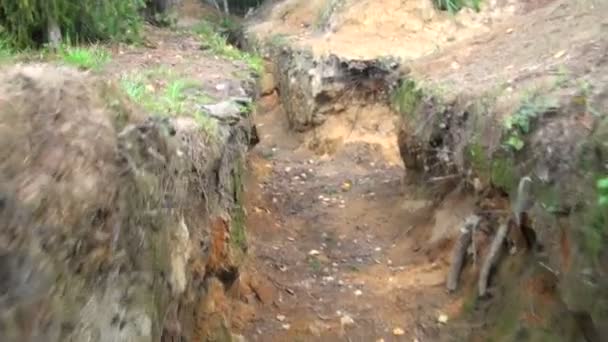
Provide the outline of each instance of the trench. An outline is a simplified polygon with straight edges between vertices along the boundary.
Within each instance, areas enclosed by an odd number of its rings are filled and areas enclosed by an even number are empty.
[[[384,341],[412,339],[439,340],[441,327],[440,317],[457,315],[459,301],[446,295],[443,285],[449,264],[448,241],[442,237],[442,232],[457,224],[472,210],[473,200],[465,194],[454,193],[443,202],[437,202],[433,194],[422,187],[404,181],[404,170],[397,142],[398,120],[390,95],[398,81],[397,65],[390,62],[340,60],[335,57],[314,62],[298,52],[282,50],[267,59],[267,68],[259,83],[260,96],[254,118],[260,142],[249,154],[249,177],[246,197],[251,255],[259,272],[273,283],[273,296],[256,321],[245,329],[243,335],[259,341]],[[313,66],[319,74],[311,76],[308,66]]]
[[[273,283],[272,305],[260,312],[255,323],[244,328],[244,335],[260,341],[457,341],[513,337],[534,340],[556,335],[520,322],[537,318],[526,316],[528,310],[538,317],[549,317],[562,326],[552,328],[570,340],[596,341],[598,333],[588,312],[573,312],[561,301],[556,274],[547,264],[543,236],[539,236],[529,220],[510,230],[486,276],[488,294],[480,295],[477,288],[483,261],[494,258],[490,249],[502,218],[509,214],[492,215],[493,210],[508,211],[526,196],[520,179],[518,190],[494,185],[480,194],[442,153],[459,148],[453,132],[472,116],[467,110],[459,113],[451,106],[439,107],[436,99],[410,86],[414,81],[395,60],[353,60],[335,56],[313,57],[310,53],[284,46],[265,46],[266,68],[258,85],[260,95],[255,117],[260,142],[249,155],[250,178],[247,183],[248,231],[251,237],[251,253],[259,272]],[[403,109],[414,107],[441,111],[446,120],[441,123],[432,123],[427,141],[413,149],[404,124]],[[473,231],[474,249],[464,252],[467,260],[456,288],[446,291],[446,282],[451,275],[460,232],[472,216],[481,218],[480,230]],[[533,284],[522,292],[516,282]]]

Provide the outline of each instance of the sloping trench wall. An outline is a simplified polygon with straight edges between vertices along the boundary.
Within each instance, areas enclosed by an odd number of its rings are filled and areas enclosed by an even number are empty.
[[[130,105],[113,86],[71,69],[35,64],[2,71],[0,83],[0,340],[5,341],[221,341],[231,341],[225,309],[213,301],[212,292],[224,292],[236,279],[247,247],[241,198],[245,156],[251,140],[251,124],[248,114],[229,124],[218,123],[217,131],[206,131],[190,118],[158,119],[148,118]]]
[[[491,238],[500,218],[488,213],[497,208],[505,220],[522,207],[522,201],[533,202],[524,209],[531,220],[535,242],[533,247],[522,244],[521,233],[511,230],[507,242],[515,254],[502,258],[491,280],[496,298],[478,298],[471,281],[457,295],[465,297],[462,319],[484,322],[481,328],[455,329],[445,340],[546,339],[565,341],[582,340],[597,341],[608,333],[608,286],[605,261],[608,220],[608,209],[598,205],[597,180],[606,175],[608,121],[604,117],[595,118],[587,125],[580,125],[581,112],[587,117],[591,108],[606,108],[607,90],[601,82],[593,93],[582,93],[571,87],[541,89],[536,97],[523,99],[524,89],[511,117],[517,118],[533,112],[516,134],[504,126],[505,105],[499,102],[500,95],[490,91],[470,92],[445,92],[438,86],[428,86],[403,72],[404,68],[393,60],[354,61],[341,59],[337,56],[315,57],[309,52],[286,45],[277,45],[258,37],[249,37],[244,40],[262,52],[270,63],[270,72],[292,129],[298,132],[306,132],[323,125],[328,115],[338,115],[345,106],[357,105],[357,99],[363,102],[377,101],[392,107],[400,123],[396,135],[408,179],[435,187],[438,180],[446,180],[438,196],[457,188],[478,197],[479,215],[494,226],[486,235]],[[532,189],[523,194],[518,185],[523,177],[531,177]],[[491,201],[506,203],[496,208],[486,206]]]

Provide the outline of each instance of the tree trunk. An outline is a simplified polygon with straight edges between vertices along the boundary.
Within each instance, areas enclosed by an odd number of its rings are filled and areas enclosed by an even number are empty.
[[[57,23],[54,19],[49,19],[48,23],[47,24],[47,31],[46,33],[47,37],[47,42],[50,48],[54,50],[55,50],[59,49],[62,42],[62,36],[61,31]]]

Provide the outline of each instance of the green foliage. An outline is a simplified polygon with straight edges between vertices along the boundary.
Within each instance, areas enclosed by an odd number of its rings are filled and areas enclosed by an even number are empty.
[[[226,33],[222,33],[222,29],[213,25],[207,21],[203,21],[195,27],[195,32],[203,42],[203,48],[208,49],[215,54],[231,60],[237,60],[244,61],[251,69],[253,71],[259,74],[263,71],[263,61],[261,57],[255,54],[249,53],[238,49],[227,42],[227,37]]]
[[[599,179],[596,184],[598,195],[598,205],[604,207],[608,207],[608,176]]]
[[[0,0],[0,26],[4,27],[12,44],[19,48],[23,48],[42,45],[49,23],[55,22],[61,31],[62,35],[76,42],[86,42],[102,40],[121,40],[130,41],[137,38],[142,20],[139,12],[144,6],[143,0],[77,0]]]
[[[64,63],[86,70],[99,70],[110,61],[111,57],[107,51],[99,46],[94,45],[89,47],[72,47],[68,46],[62,47],[59,52],[59,56]]]
[[[474,9],[476,11],[480,11],[481,0],[433,0],[436,7],[440,10],[447,11],[453,14],[461,10],[462,8],[467,7]]]
[[[540,115],[547,112],[550,109],[556,107],[556,104],[550,99],[537,95],[532,95],[534,96],[527,97],[517,111],[513,114],[505,119],[504,124],[505,135],[506,137],[504,144],[509,148],[515,151],[521,151],[525,145],[524,136],[530,132],[533,121]]]
[[[207,117],[200,109],[200,105],[211,102],[210,97],[202,90],[202,85],[198,82],[182,78],[168,70],[163,68],[124,75],[121,79],[121,86],[127,95],[135,102],[142,106],[144,109],[152,114],[165,117],[172,116],[191,116],[195,118],[201,128],[210,133],[215,132],[216,126],[215,121]]]
[[[608,176],[604,176],[597,179],[595,186],[596,194],[597,199],[595,203],[591,203],[583,213],[582,211],[582,218],[584,222],[583,235],[585,249],[591,259],[595,259],[598,257],[602,249],[605,248],[608,229]]]

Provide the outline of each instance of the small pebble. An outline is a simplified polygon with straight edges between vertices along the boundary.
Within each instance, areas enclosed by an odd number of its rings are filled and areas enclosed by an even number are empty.
[[[401,336],[405,334],[404,330],[398,327],[397,327],[393,329],[393,335],[397,336]]]

